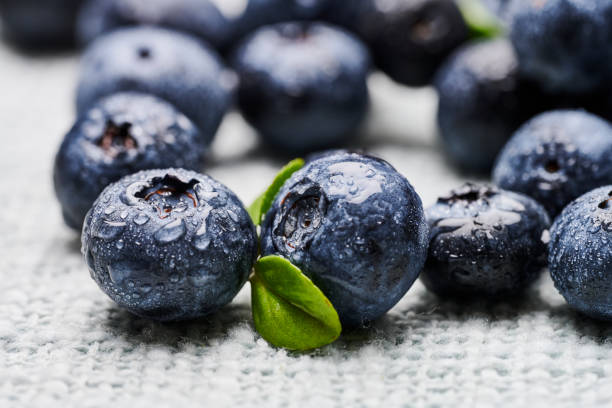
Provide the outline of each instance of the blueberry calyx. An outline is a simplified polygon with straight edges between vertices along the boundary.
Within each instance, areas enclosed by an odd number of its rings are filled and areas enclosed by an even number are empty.
[[[300,193],[289,192],[283,199],[279,213],[283,215],[280,219],[275,222],[274,234],[277,246],[283,247],[290,251],[306,248],[310,239],[323,223],[327,208],[327,202],[319,186],[313,186]]]
[[[463,201],[466,202],[475,202],[481,200],[487,201],[487,199],[493,197],[497,192],[489,186],[481,186],[470,183],[466,183],[461,187],[452,191],[449,195],[438,198],[438,203],[455,203]]]
[[[197,194],[194,188],[199,181],[193,179],[188,182],[184,182],[175,176],[166,174],[163,178],[159,177],[154,178],[147,183],[139,185],[140,188],[133,195],[137,198],[146,201],[148,204],[157,209],[160,220],[167,218],[173,213],[186,211],[191,206],[197,209],[199,201]]]
[[[122,153],[126,153],[137,148],[138,144],[135,138],[131,135],[130,131],[132,124],[128,122],[117,124],[110,120],[109,120],[104,131],[97,144],[108,155],[113,158]]]
[[[601,209],[612,209],[612,191],[610,191],[608,195],[609,195],[609,198],[601,202],[598,206]]]

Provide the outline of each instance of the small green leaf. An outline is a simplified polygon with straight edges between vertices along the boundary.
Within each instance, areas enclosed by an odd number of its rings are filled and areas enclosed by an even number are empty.
[[[264,339],[273,345],[291,350],[309,350],[329,344],[336,340],[341,332],[341,326],[337,312],[318,287],[296,267],[287,260],[279,256],[267,256],[259,259],[255,266],[255,272],[251,279],[252,308],[255,327]]]
[[[501,35],[504,31],[502,23],[482,2],[482,0],[458,0],[457,4],[459,7],[465,21],[473,37],[482,38],[492,38]]]
[[[266,191],[254,201],[248,209],[249,214],[255,225],[259,225],[261,222],[263,217],[270,208],[276,196],[285,182],[291,177],[291,175],[303,167],[305,163],[303,159],[298,158],[293,160],[283,167],[279,173],[276,176],[272,183]]]

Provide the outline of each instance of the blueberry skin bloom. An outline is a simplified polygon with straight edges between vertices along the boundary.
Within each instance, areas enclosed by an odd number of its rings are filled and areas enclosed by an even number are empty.
[[[520,128],[504,148],[497,161],[493,174],[494,181],[502,188],[527,194],[541,203],[553,217],[559,214],[566,205],[579,196],[597,187],[612,183],[612,126],[606,121],[584,111],[559,110],[544,113],[537,116]]]
[[[462,169],[482,173],[489,172],[498,154],[517,128],[539,110],[541,99],[534,89],[520,80],[518,73],[518,62],[510,43],[504,39],[471,42],[462,47],[442,66],[435,79],[435,85],[439,94],[439,105],[437,118],[444,149],[451,160]]]
[[[551,275],[556,287],[571,307],[593,318],[612,321],[612,280],[609,276],[612,272],[612,247],[610,243],[612,239],[612,185],[596,189],[580,197],[565,208],[552,226],[548,260]]]
[[[74,45],[76,15],[83,0],[0,0],[0,16],[2,20],[2,31],[8,40],[24,48],[32,50],[41,50],[47,48],[61,48]]]
[[[228,27],[223,15],[212,1],[205,0],[90,0],[83,7],[78,20],[78,36],[81,43],[86,44],[103,34],[121,27],[140,25],[150,25],[159,26],[191,34],[200,38],[217,47],[226,41]]]
[[[183,320],[200,317],[214,312],[231,301],[246,281],[257,255],[257,243],[255,230],[248,214],[239,200],[229,189],[208,176],[181,169],[143,171],[126,177],[107,187],[96,201],[87,216],[82,233],[82,250],[92,277],[104,292],[120,306],[139,316],[161,321]]]
[[[441,296],[476,297],[493,298],[497,296],[510,296],[518,294],[535,281],[546,264],[546,253],[550,220],[543,207],[529,197],[484,185],[480,186],[468,183],[440,199],[426,211],[430,232],[429,254],[421,279],[429,290]]]
[[[519,58],[522,74],[536,81],[549,92],[559,92],[582,93],[596,90],[607,82],[610,77],[608,68],[612,59],[612,50],[609,45],[612,32],[612,4],[608,1],[578,0],[548,0],[544,1],[522,1],[519,7],[515,7],[511,28],[511,39]]]
[[[180,111],[189,117],[199,128],[201,133],[209,143],[212,139],[230,103],[230,87],[226,82],[227,74],[219,58],[216,53],[193,37],[163,29],[144,27],[137,27],[118,30],[96,40],[86,51],[82,59],[80,77],[77,89],[77,111],[82,114],[101,98],[121,91],[132,91],[153,94],[171,103]]]
[[[389,1],[371,0],[332,0],[327,15],[329,20],[358,34],[368,45],[372,52],[376,65],[396,81],[411,86],[422,86],[430,84],[435,73],[440,65],[454,49],[468,39],[468,30],[460,11],[455,2],[451,0],[393,0]]]
[[[288,259],[302,270],[327,296],[338,312],[343,326],[361,326],[380,317],[396,304],[414,283],[426,259],[428,231],[420,199],[408,181],[386,162],[380,159],[351,153],[339,153],[311,161],[288,180],[281,189],[262,225],[261,242],[263,255],[278,254]]]
[[[367,49],[358,39],[343,30],[319,23],[297,23],[293,22],[263,27],[246,39],[238,49],[234,57],[234,66],[240,78],[238,96],[239,106],[248,122],[258,130],[264,140],[272,146],[285,151],[296,152],[311,151],[339,144],[356,135],[355,131],[365,115],[368,107],[368,91],[366,81],[369,68],[369,57]]]
[[[66,224],[72,228],[80,230],[86,214],[100,193],[107,185],[139,170],[173,167],[180,167],[199,171],[203,166],[207,149],[205,140],[191,121],[167,102],[153,96],[134,93],[120,93],[103,99],[78,119],[63,141],[55,159],[53,179],[56,194],[59,199]]]

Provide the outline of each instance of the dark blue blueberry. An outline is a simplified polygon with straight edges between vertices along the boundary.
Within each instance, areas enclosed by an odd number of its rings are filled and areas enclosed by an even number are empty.
[[[440,296],[479,297],[491,298],[518,294],[534,282],[546,264],[546,252],[549,235],[548,229],[550,221],[543,207],[529,197],[484,185],[475,185],[469,183],[443,197],[426,211],[430,232],[429,254],[421,279],[427,288]]]
[[[512,22],[511,39],[517,52],[522,74],[536,81],[546,90],[552,92],[587,92],[596,90],[606,83],[610,77],[609,68],[612,58],[612,49],[609,42],[612,37],[612,3],[608,1],[578,0],[547,0],[545,1],[521,1],[520,6],[514,10]]]
[[[369,58],[367,50],[360,41],[343,30],[319,23],[301,23],[293,22],[264,27],[258,30],[239,47],[234,58],[234,65],[240,79],[238,98],[240,107],[245,117],[260,133],[263,139],[272,146],[287,151],[309,151],[339,144],[356,135],[356,129],[366,114],[368,103],[367,75],[369,68]]]
[[[248,214],[239,200],[229,189],[208,176],[181,169],[143,171],[126,177],[106,188],[94,204],[85,221],[82,237],[82,250],[92,277],[104,292],[120,306],[137,315],[162,321],[191,319],[212,313],[232,300],[246,281],[257,255],[257,243],[255,230]]]
[[[79,118],[65,138],[55,159],[54,174],[54,184],[56,193],[61,205],[65,221],[71,228],[80,229],[86,214],[97,197],[107,185],[139,170],[172,167],[180,167],[199,171],[203,167],[206,143],[191,121],[169,104],[155,97],[142,94],[126,93],[111,96],[102,100]]]
[[[330,0],[209,0],[215,3],[226,19],[227,29],[229,34],[225,45],[227,49],[237,44],[240,40],[260,27],[272,24],[294,20],[312,20],[320,17],[323,12],[327,7]]]
[[[84,44],[102,34],[124,26],[139,25],[156,25],[190,33],[205,40],[220,50],[230,49],[239,40],[263,25],[298,19],[313,19],[320,15],[327,4],[329,0],[129,0],[90,0],[84,8],[79,19],[79,37]]]
[[[612,280],[610,276],[612,269],[612,184],[590,192],[580,197],[565,208],[552,226],[548,260],[551,275],[556,287],[572,308],[597,319],[612,320]]]
[[[548,211],[551,216],[556,216],[568,203],[588,191],[600,186],[612,183],[612,126],[606,121],[584,111],[559,110],[540,114],[520,128],[505,147],[499,157],[493,173],[494,182],[502,188],[527,194],[542,204]]]
[[[412,86],[420,86],[429,84],[439,66],[453,50],[468,38],[468,29],[457,6],[453,0],[386,1],[372,0],[352,0],[349,5],[345,0],[332,0],[327,17],[330,21],[348,28],[358,34],[370,47],[376,64],[393,79],[401,83]]]
[[[517,128],[539,110],[542,99],[530,85],[521,81],[518,75],[518,65],[515,54],[509,42],[505,39],[472,42],[458,50],[443,66],[437,75],[435,82],[439,95],[438,124],[446,153],[455,164],[466,170],[478,172],[488,172],[492,166],[497,155]]]
[[[420,198],[407,180],[385,161],[372,157],[349,153],[338,153],[316,159],[294,174],[283,186],[266,216],[261,231],[262,254],[280,254],[300,268],[327,296],[338,312],[344,326],[361,326],[380,317],[396,304],[414,283],[426,259],[428,231]]]
[[[77,111],[82,114],[101,98],[121,91],[133,91],[153,94],[171,103],[180,111],[189,117],[199,128],[204,138],[209,142],[213,139],[215,133],[230,103],[230,87],[227,73],[217,55],[205,45],[194,38],[186,35],[162,29],[143,27],[122,29],[99,38],[86,51],[82,59],[80,77],[77,90]]]
[[[76,15],[83,0],[0,0],[0,16],[2,20],[2,30],[9,41],[28,49],[41,49],[62,47],[74,45]]]
[[[226,20],[212,0],[89,0],[79,15],[78,28],[78,34],[81,43],[86,44],[103,34],[121,27],[139,25],[152,25],[166,27],[174,30],[186,32],[198,37],[217,47],[225,43],[229,34]]]

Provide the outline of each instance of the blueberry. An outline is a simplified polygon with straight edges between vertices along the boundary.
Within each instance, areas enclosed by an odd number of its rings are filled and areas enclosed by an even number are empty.
[[[103,34],[121,27],[139,25],[156,25],[192,34],[218,47],[225,43],[229,34],[227,22],[212,0],[90,0],[83,8],[79,16],[78,25],[78,33],[81,43],[86,44]]]
[[[39,49],[63,47],[74,45],[74,36],[76,17],[77,12],[83,0],[0,0],[0,15],[2,19],[2,30],[9,41],[28,49]]]
[[[610,76],[608,68],[612,60],[612,49],[609,45],[612,34],[612,3],[605,1],[577,0],[548,0],[546,1],[522,1],[513,14],[511,34],[511,39],[517,52],[521,70],[524,75],[538,82],[542,87],[551,92],[589,92],[598,89],[607,82]]]
[[[328,19],[357,33],[370,46],[376,64],[393,79],[401,83],[412,86],[422,86],[430,83],[438,67],[454,49],[468,38],[468,29],[457,6],[453,0],[422,0],[416,1],[394,0],[390,1],[368,0],[352,0],[349,6],[346,1],[333,0],[328,11]]]
[[[408,181],[386,162],[380,159],[352,153],[339,153],[323,156],[308,163],[284,184],[262,224],[261,243],[263,255],[278,254],[288,259],[301,269],[328,297],[338,312],[344,326],[359,326],[376,319],[393,307],[409,289],[422,269],[426,256],[428,231],[420,199]]]
[[[596,189],[580,197],[565,208],[552,226],[548,260],[551,275],[556,287],[572,308],[594,318],[612,321],[612,281],[609,276],[612,266],[612,248],[610,244],[612,237],[612,185]]]
[[[236,45],[240,40],[262,26],[267,25],[294,20],[310,20],[317,19],[327,7],[330,0],[209,0],[216,4],[220,12],[225,16],[228,34],[228,37],[225,45],[227,49]]]
[[[612,126],[604,120],[584,111],[560,110],[540,114],[521,127],[511,139],[500,155],[493,173],[494,181],[502,188],[527,194],[545,206],[551,216],[556,216],[571,201],[588,191],[600,186],[612,183]]]
[[[206,151],[206,142],[192,122],[168,103],[155,97],[137,93],[125,93],[111,96],[103,99],[78,119],[76,123],[66,136],[55,159],[54,174],[54,182],[56,194],[61,204],[65,221],[71,228],[80,229],[86,214],[97,197],[107,185],[127,175],[139,170],[171,167],[181,167],[194,170],[198,170],[202,168]]]
[[[186,115],[196,124],[207,141],[211,141],[230,103],[230,95],[226,72],[218,56],[209,48],[194,38],[186,35],[162,29],[143,27],[121,29],[102,37],[95,41],[85,53],[82,60],[80,78],[77,90],[77,111],[82,114],[101,98],[122,91],[133,91],[153,94],[171,103],[180,111]]]
[[[546,250],[550,221],[544,209],[529,197],[485,185],[477,185],[468,183],[440,199],[426,211],[430,232],[429,254],[421,279],[428,289],[441,296],[481,296],[487,298],[516,295],[535,281],[546,264]]]
[[[246,39],[238,49],[234,58],[234,65],[240,79],[238,95],[239,106],[246,118],[260,133],[263,139],[272,146],[287,151],[308,151],[336,145],[352,137],[367,111],[368,103],[367,76],[369,68],[369,58],[367,50],[358,39],[340,29],[325,24],[292,22],[263,27]]]
[[[181,320],[199,317],[212,313],[231,301],[246,281],[257,255],[256,233],[248,214],[239,200],[229,189],[208,176],[181,169],[147,170],[126,177],[106,188],[94,204],[85,221],[82,237],[82,250],[92,277],[105,293],[120,306],[137,315],[161,321]]]
[[[538,92],[519,78],[516,56],[509,42],[505,39],[472,42],[458,50],[442,67],[436,77],[435,84],[439,94],[438,124],[446,153],[455,164],[466,170],[478,172],[488,172],[492,166],[497,155],[516,129],[526,120],[541,109],[540,105],[545,103]]]

